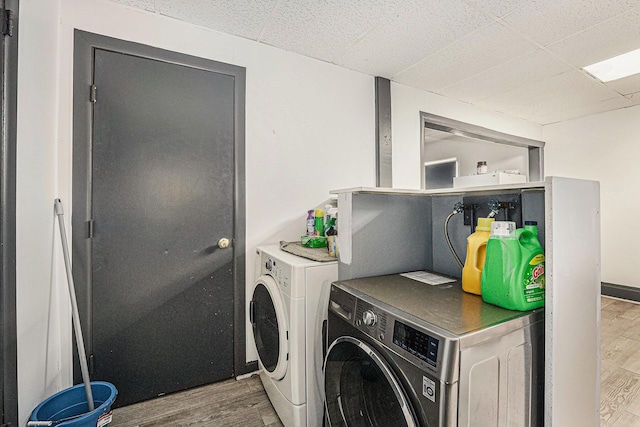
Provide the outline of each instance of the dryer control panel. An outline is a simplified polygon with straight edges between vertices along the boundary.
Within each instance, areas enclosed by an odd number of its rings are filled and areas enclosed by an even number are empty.
[[[263,252],[261,259],[261,275],[268,275],[274,278],[283,291],[289,294],[289,292],[292,276],[292,270],[291,266],[278,260]]]
[[[457,352],[457,340],[444,336],[438,327],[420,322],[405,313],[368,298],[357,291],[333,284],[331,290],[329,309],[357,329],[388,348],[426,371],[432,372],[437,378],[447,382],[456,382],[458,372],[451,368],[455,363]]]
[[[426,362],[436,368],[438,352],[439,340],[400,321],[396,320],[394,324],[393,339],[393,343],[404,350]]]

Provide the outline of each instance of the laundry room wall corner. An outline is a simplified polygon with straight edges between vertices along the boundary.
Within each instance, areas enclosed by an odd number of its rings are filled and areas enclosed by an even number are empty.
[[[55,228],[54,199],[60,196],[58,154],[65,141],[58,139],[58,60],[59,0],[43,2],[22,1],[20,5],[18,59],[16,228],[16,295],[19,425],[24,425],[34,407],[48,396],[70,385],[69,357],[71,345],[71,326],[68,294],[64,277],[59,234]]]

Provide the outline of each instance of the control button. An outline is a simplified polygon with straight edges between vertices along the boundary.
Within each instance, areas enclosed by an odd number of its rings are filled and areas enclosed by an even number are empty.
[[[267,261],[265,263],[265,268],[269,271],[271,271],[273,266],[272,260],[271,259],[267,259]]]
[[[380,341],[384,341],[384,337],[385,337],[383,333],[380,333],[378,338],[379,338]]]
[[[437,359],[439,342],[436,338],[430,337],[429,336],[428,344],[427,349],[428,347],[427,356],[427,362],[432,365],[436,367]]]
[[[359,318],[355,323],[356,323],[356,326],[361,326],[362,322]]]
[[[369,327],[374,327],[377,322],[377,317],[375,313],[371,310],[368,310],[363,313],[363,319],[362,319],[365,325]]]

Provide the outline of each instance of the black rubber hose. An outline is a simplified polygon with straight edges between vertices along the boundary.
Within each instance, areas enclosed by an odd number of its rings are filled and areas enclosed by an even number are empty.
[[[465,267],[464,266],[461,260],[455,251],[452,244],[449,236],[448,227],[449,222],[452,217],[458,212],[454,211],[449,214],[446,219],[444,225],[444,233],[446,242],[454,257],[461,268]]]

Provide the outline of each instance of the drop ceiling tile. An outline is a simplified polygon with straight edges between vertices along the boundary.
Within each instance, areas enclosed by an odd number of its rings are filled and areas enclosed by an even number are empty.
[[[503,63],[536,50],[534,46],[509,29],[496,23],[486,27],[434,54],[407,70],[393,77],[395,81],[434,92],[451,85]]]
[[[283,0],[277,7],[259,41],[308,56],[327,61],[333,61],[338,53],[342,52],[368,34],[371,30],[384,24],[389,18],[396,15],[395,11],[402,0],[384,0],[356,1],[328,0],[320,2],[313,0]]]
[[[626,95],[625,98],[626,98],[634,105],[640,105],[640,92],[636,92],[636,93]]]
[[[149,11],[154,11],[155,7],[155,0],[111,0],[111,1],[125,5]]]
[[[503,18],[505,22],[545,46],[550,45],[562,39],[589,28],[605,20],[631,10],[638,5],[638,0],[530,0],[521,2],[522,6]]]
[[[258,37],[276,4],[278,0],[156,0],[156,8],[158,13],[190,23],[226,33],[255,40]]]
[[[358,43],[354,45],[333,62],[337,64],[352,69],[379,76],[390,77],[450,44],[491,23],[492,19],[461,0],[454,0],[427,2],[423,0],[405,0],[392,16],[376,27]]]
[[[208,0],[110,0],[120,4],[159,13],[197,25],[267,43],[283,49],[332,62],[364,73],[392,78],[398,82],[544,124],[632,105],[640,105],[640,77],[636,76],[604,84],[571,67],[579,67],[640,47],[640,0],[440,0],[427,3],[423,0]],[[539,49],[543,44],[550,55]]]
[[[617,97],[602,101],[580,105],[574,108],[559,108],[553,111],[546,110],[537,115],[530,116],[530,120],[543,125],[546,125],[585,116],[628,107],[635,105],[632,102],[622,97]]]
[[[503,112],[511,112],[517,114],[537,114],[549,108],[570,102],[580,103],[601,101],[616,97],[616,93],[602,84],[595,81],[591,78],[576,70],[572,70],[532,84],[519,87],[513,90],[493,97],[478,101],[478,105]]]
[[[605,83],[606,86],[619,93],[625,95],[634,94],[632,93],[640,92],[640,74],[637,74],[613,81]]]
[[[567,92],[554,96],[550,96],[544,99],[532,99],[530,104],[525,102],[513,109],[506,111],[509,114],[525,115],[528,117],[536,117],[545,114],[584,109],[588,106],[598,104],[613,99],[618,99],[619,102],[627,104],[628,100],[619,95],[612,95],[593,88],[587,90],[583,90],[578,94],[574,94]]]
[[[439,94],[455,99],[459,99],[468,102],[472,102],[490,97],[513,90],[521,86],[525,86],[554,76],[570,70],[570,66],[563,61],[543,50],[539,49],[527,55],[520,56],[446,87],[438,91]]]
[[[549,50],[564,58],[570,63],[579,68],[640,48],[640,6],[625,13],[602,22],[582,32],[576,34],[548,47]]]
[[[492,15],[498,18],[502,17],[517,8],[521,4],[521,0],[466,0],[471,4]]]

